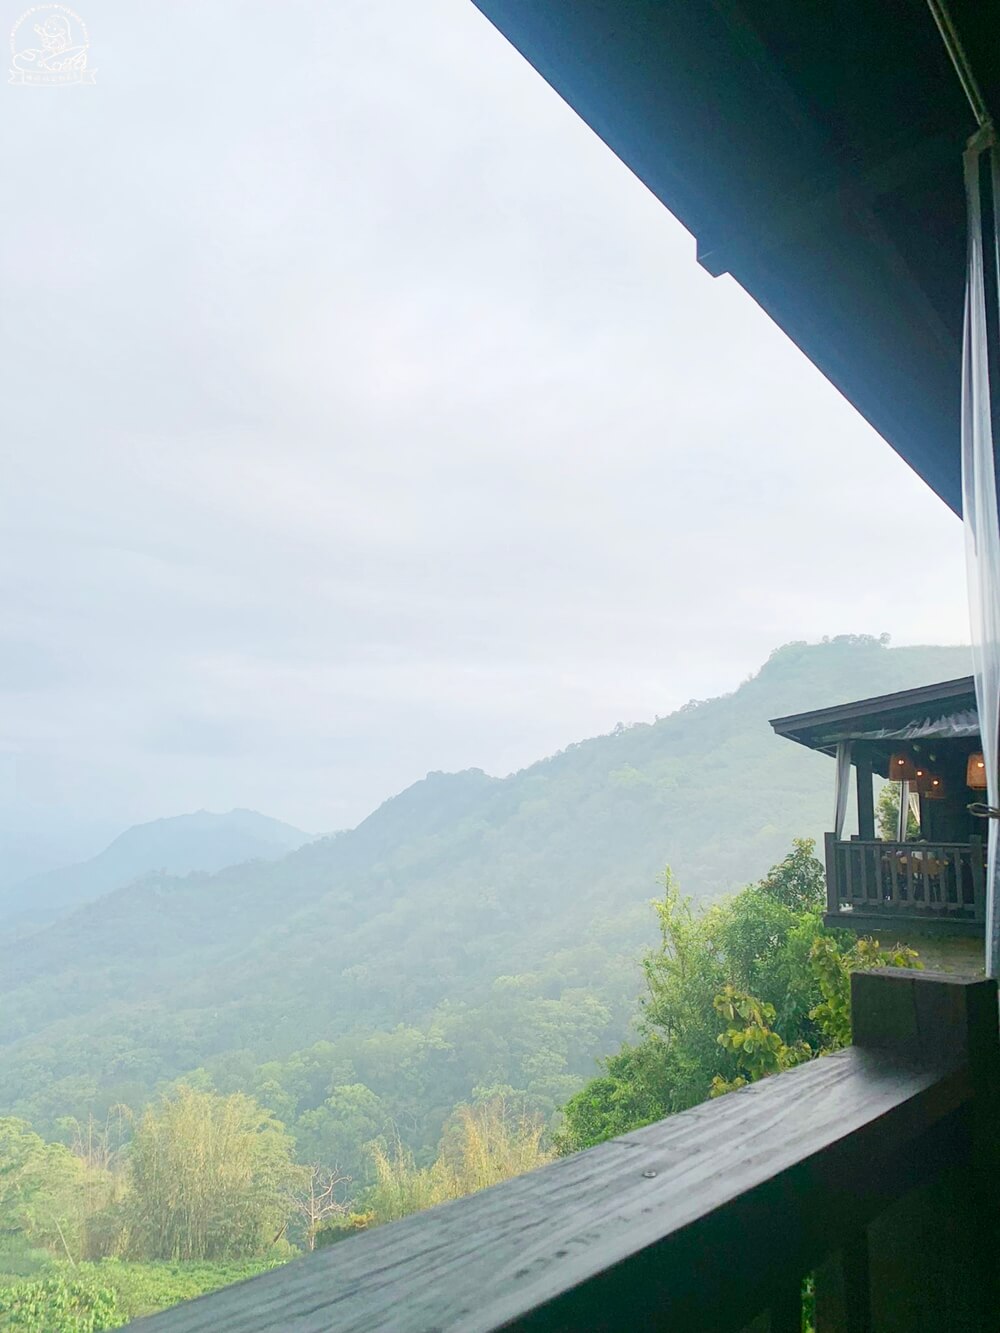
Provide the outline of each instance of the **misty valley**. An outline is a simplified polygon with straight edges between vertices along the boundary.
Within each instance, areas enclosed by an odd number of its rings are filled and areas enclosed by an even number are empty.
[[[319,837],[249,810],[176,816],[129,829],[85,862],[38,870],[0,888],[0,917],[7,942],[0,972],[0,1327],[62,1333],[110,1328],[430,1206],[470,1193],[845,1045],[849,1039],[848,977],[859,966],[919,966],[915,952],[823,926],[824,882],[815,844],[830,822],[831,761],[773,735],[769,718],[963,675],[966,648],[894,648],[866,635],[784,646],[734,692],[578,744],[500,780],[478,770],[430,774],[351,829]]]

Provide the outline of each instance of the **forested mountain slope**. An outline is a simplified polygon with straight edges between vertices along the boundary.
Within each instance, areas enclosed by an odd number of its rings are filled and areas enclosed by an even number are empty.
[[[175,875],[193,871],[216,872],[222,868],[251,860],[280,858],[311,840],[311,836],[287,824],[254,811],[237,809],[224,813],[200,812],[162,819],[129,828],[99,854],[85,862],[31,876],[0,891],[0,921],[5,929],[25,930],[50,921],[62,913],[157,871]]]
[[[735,693],[579,744],[501,781],[481,773],[433,774],[385,804],[354,830],[304,847],[279,861],[236,866],[212,875],[158,876],[106,895],[26,939],[2,960],[1,1106],[41,1120],[120,1098],[139,1101],[160,1081],[204,1065],[219,1086],[271,1087],[289,1121],[332,1086],[365,1084],[430,1137],[433,1118],[478,1085],[507,1082],[555,1105],[623,1033],[639,987],[635,956],[655,934],[648,903],[668,862],[688,893],[715,896],[758,876],[800,836],[820,836],[828,822],[833,790],[833,763],[772,735],[768,718],[960,675],[969,669],[967,649],[888,648],[873,640],[838,640],[818,646],[787,645]],[[288,1057],[317,1042],[319,1053]]]

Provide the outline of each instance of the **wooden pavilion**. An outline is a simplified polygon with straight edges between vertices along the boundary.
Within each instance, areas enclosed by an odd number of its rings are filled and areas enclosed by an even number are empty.
[[[980,963],[985,917],[985,824],[968,807],[984,801],[983,761],[973,678],[965,678],[773,720],[774,732],[838,760],[838,777],[842,785],[853,768],[856,790],[856,835],[844,838],[847,790],[841,790],[832,804],[839,827],[826,833],[827,924],[909,941],[924,934],[966,937],[977,942]],[[901,817],[893,830],[876,830],[874,780],[879,777],[899,783]]]

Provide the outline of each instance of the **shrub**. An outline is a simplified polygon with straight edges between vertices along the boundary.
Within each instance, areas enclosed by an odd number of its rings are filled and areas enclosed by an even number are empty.
[[[0,1330],[21,1333],[92,1333],[123,1326],[128,1318],[120,1311],[114,1291],[83,1280],[49,1277],[0,1288]]]

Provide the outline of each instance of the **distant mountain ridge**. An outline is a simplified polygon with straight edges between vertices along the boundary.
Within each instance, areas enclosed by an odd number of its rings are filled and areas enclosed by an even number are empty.
[[[460,1019],[483,1029],[516,1012],[504,1042],[441,1066],[428,1087],[470,1062],[483,1064],[474,1080],[449,1088],[450,1105],[480,1084],[529,1085],[533,1045],[564,1038],[525,1035],[529,1021],[548,1032],[551,1006],[569,1005],[586,1035],[550,1056],[566,1079],[591,1073],[594,1058],[621,1040],[640,986],[635,959],[656,937],[649,902],[668,863],[686,892],[709,899],[757,878],[800,836],[820,837],[830,822],[833,793],[832,761],[773,735],[767,719],[963,675],[970,668],[967,648],[889,648],[875,639],[850,637],[816,645],[788,644],[730,695],[688,705],[667,717],[581,742],[502,780],[477,771],[432,774],[384,804],[353,830],[303,846],[282,859],[178,877],[158,875],[90,902],[33,934],[0,959],[0,1108],[34,1118],[74,1113],[118,1099],[134,1104],[161,1082],[203,1065],[211,1072],[282,1059],[312,1043],[331,1043],[329,1061],[348,1069],[364,1033],[390,1045],[403,1030],[424,1035],[430,1052],[441,1049],[439,1033]]]
[[[311,840],[311,835],[275,819],[250,810],[234,809],[226,813],[198,812],[161,819],[130,827],[91,860],[34,875],[0,891],[0,924],[22,932],[48,923],[59,915],[152,874],[214,873],[229,865],[255,860],[276,860]]]
[[[63,810],[4,802],[0,808],[0,896],[9,887],[31,877],[86,860],[100,852],[123,829],[120,822],[107,819],[90,820],[77,818]]]

